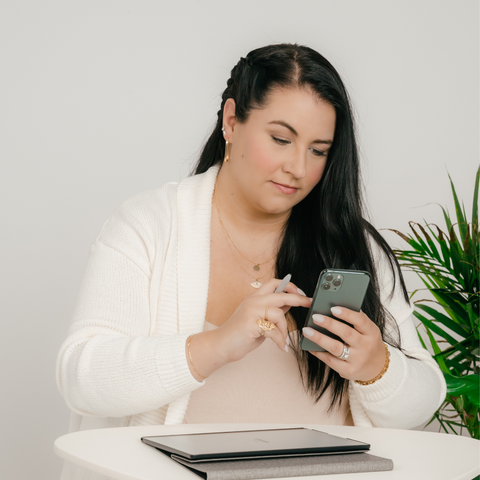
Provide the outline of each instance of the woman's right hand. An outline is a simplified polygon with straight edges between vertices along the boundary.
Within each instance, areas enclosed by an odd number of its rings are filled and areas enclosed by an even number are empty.
[[[227,322],[216,330],[218,337],[218,347],[226,363],[239,360],[258,347],[269,337],[282,351],[288,351],[287,343],[288,333],[287,321],[285,315],[292,306],[310,307],[312,300],[308,297],[290,281],[283,293],[273,293],[282,280],[272,279],[264,284],[257,290],[245,298]],[[262,330],[256,322],[260,319],[265,319],[266,315],[268,321],[275,324],[275,328],[262,334]]]

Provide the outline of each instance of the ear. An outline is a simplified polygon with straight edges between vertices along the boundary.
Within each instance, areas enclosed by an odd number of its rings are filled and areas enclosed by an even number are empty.
[[[233,140],[234,128],[237,122],[235,115],[235,106],[236,108],[235,101],[231,98],[226,100],[223,111],[223,120],[224,136],[225,140],[228,140],[231,144]]]

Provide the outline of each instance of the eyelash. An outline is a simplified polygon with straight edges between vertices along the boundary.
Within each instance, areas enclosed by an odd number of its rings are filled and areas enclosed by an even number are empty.
[[[272,136],[273,140],[277,143],[281,145],[285,145],[290,144],[290,141],[278,138],[274,136]],[[322,156],[326,157],[327,155],[327,153],[323,151],[314,149],[311,149],[312,153],[316,156]]]

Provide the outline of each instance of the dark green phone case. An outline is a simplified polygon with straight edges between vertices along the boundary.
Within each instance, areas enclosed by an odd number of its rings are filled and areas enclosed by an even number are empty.
[[[311,307],[307,315],[306,326],[310,327],[324,334],[343,342],[341,338],[331,333],[326,329],[315,324],[312,319],[312,315],[319,314],[335,318],[329,309],[335,306],[344,307],[356,311],[360,311],[370,280],[370,276],[368,272],[356,270],[330,269],[326,269],[321,272],[318,280]],[[325,351],[325,350],[307,338],[302,335],[300,346],[303,350],[312,351]],[[334,285],[335,281],[340,282],[339,287]],[[330,285],[327,290],[324,289],[326,284]],[[327,281],[331,275],[333,280]]]

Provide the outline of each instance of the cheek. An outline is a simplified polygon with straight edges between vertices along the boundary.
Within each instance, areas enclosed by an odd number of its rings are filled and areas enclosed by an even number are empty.
[[[256,138],[252,138],[247,144],[245,151],[245,156],[254,167],[259,171],[269,172],[278,169],[278,158],[273,154],[271,146],[262,139]]]
[[[310,189],[310,190],[314,188],[320,180],[321,179],[326,166],[326,159],[325,159],[311,166],[309,170],[308,177],[308,185]]]

